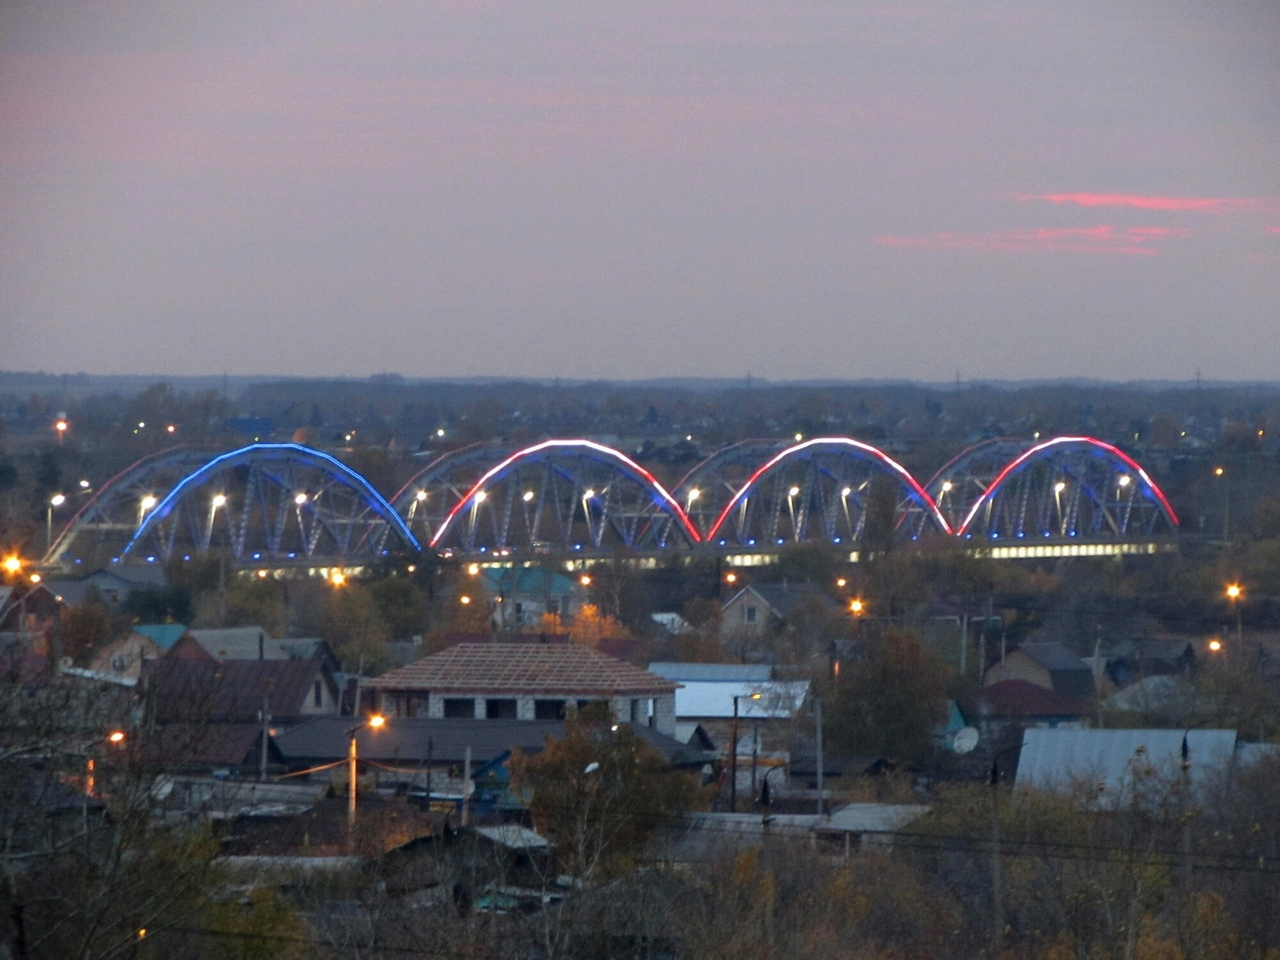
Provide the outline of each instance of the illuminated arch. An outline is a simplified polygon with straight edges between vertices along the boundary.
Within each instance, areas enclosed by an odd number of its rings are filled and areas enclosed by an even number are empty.
[[[968,447],[941,467],[924,486],[952,528],[958,530],[974,506],[1008,464],[1034,444],[1034,440],[997,436]]]
[[[121,553],[122,562],[158,562],[224,548],[238,562],[248,565],[338,565],[371,561],[391,552],[394,534],[396,549],[420,550],[420,544],[392,507],[360,474],[328,454],[293,443],[258,443],[219,455],[185,477],[153,505]]]
[[[598,552],[620,545],[633,550],[664,549],[671,545],[673,531],[690,544],[699,543],[700,536],[671,494],[645,469],[617,450],[588,440],[548,440],[512,454],[488,470],[452,508],[429,543],[435,549],[458,549],[469,554],[507,551],[583,553]]]
[[[1091,437],[1057,437],[1031,447],[1006,465],[968,512],[957,534],[970,539],[976,535],[988,539],[1119,539],[1175,533],[1179,522],[1166,496],[1137,462],[1115,446]]]
[[[424,542],[429,542],[448,516],[452,508],[461,501],[493,464],[512,452],[509,444],[485,442],[478,442],[445,453],[435,458],[410,478],[388,501],[417,538]]]
[[[42,562],[44,568],[91,569],[107,563],[119,555],[142,521],[140,505],[145,498],[159,499],[185,476],[208,461],[212,455],[208,451],[182,446],[175,446],[144,456],[102,483],[67,521]],[[73,499],[77,493],[73,491],[67,495]]]
[[[848,437],[814,438],[785,448],[756,469],[719,514],[706,539],[710,542],[734,547],[770,549],[786,543],[815,540],[854,545],[865,536],[868,511],[878,477],[895,484],[894,529],[914,540],[930,528],[950,535],[951,528],[926,491],[905,468],[876,447]]]
[[[705,541],[725,507],[749,481],[761,464],[789,445],[789,441],[774,439],[750,439],[735,443],[717,451],[692,468],[671,492]]]

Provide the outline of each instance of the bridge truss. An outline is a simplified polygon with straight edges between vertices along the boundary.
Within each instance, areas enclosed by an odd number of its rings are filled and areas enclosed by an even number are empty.
[[[640,553],[699,543],[700,537],[676,501],[648,471],[616,450],[588,440],[548,440],[510,455],[484,474],[451,510],[430,541],[431,547],[471,554],[597,554],[623,548]]]
[[[1176,532],[1178,520],[1167,499],[1137,462],[1112,445],[1087,437],[1059,437],[1030,447],[1004,467],[977,501],[973,504],[958,531],[966,539],[1055,541],[1086,540],[1118,541],[1169,536]]]

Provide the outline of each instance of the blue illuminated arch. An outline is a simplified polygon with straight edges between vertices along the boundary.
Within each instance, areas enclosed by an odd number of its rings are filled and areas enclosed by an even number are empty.
[[[122,557],[128,555],[134,547],[171,513],[182,498],[225,470],[241,466],[273,461],[290,461],[321,470],[339,482],[357,492],[367,506],[394,531],[415,551],[421,551],[421,546],[403,520],[382,495],[375,490],[364,477],[332,456],[317,450],[294,443],[256,443],[215,457],[202,467],[183,478],[148,514],[122,552]]]

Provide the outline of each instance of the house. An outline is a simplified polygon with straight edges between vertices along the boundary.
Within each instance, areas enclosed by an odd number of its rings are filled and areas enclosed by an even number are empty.
[[[572,645],[494,643],[490,644],[460,644],[375,678],[366,685],[374,694],[379,708],[390,717],[411,717],[540,720],[562,719],[567,710],[605,699],[619,721],[647,723],[671,737],[675,732],[675,683],[633,665],[588,648]]]
[[[259,723],[263,709],[281,724],[314,716],[337,715],[339,707],[339,691],[333,674],[323,660],[191,660],[165,658],[143,662],[138,686],[148,714],[158,723]]]
[[[815,606],[831,616],[841,615],[844,611],[841,605],[822,590],[810,584],[751,584],[740,590],[723,605],[722,629],[755,634],[762,634],[786,622],[789,616],[800,606]]]
[[[214,660],[224,661],[239,660],[279,660],[322,659],[333,673],[339,671],[338,661],[326,642],[318,638],[273,638],[260,626],[190,630],[169,649],[169,659]]]
[[[1021,643],[987,667],[983,675],[983,685],[987,686],[1007,680],[1022,680],[1069,697],[1083,700],[1092,697],[1094,692],[1094,675],[1091,662],[1076,655],[1061,643],[1053,642]]]
[[[159,659],[166,651],[151,637],[134,629],[126,632],[106,642],[95,651],[89,663],[89,670],[99,675],[129,678],[136,681],[140,675],[143,661]]]
[[[676,721],[698,723],[713,740],[725,745],[731,741],[736,700],[739,725],[738,753],[746,756],[785,749],[791,738],[791,723],[798,715],[809,694],[810,681],[774,681],[683,680],[675,695]],[[697,665],[702,666],[733,666],[729,665]]]
[[[1123,642],[1107,657],[1106,672],[1115,685],[1122,689],[1148,677],[1178,675],[1188,677],[1196,673],[1197,659],[1194,645],[1188,640],[1138,639]]]
[[[501,568],[483,568],[481,574],[483,585],[489,596],[495,600],[494,618],[496,627],[501,630],[522,630],[537,629],[546,614],[568,619],[577,614],[586,596],[584,588],[579,581],[557,571],[539,567],[505,567]]]
[[[43,584],[61,601],[69,606],[81,606],[94,595],[112,612],[119,611],[135,591],[157,589],[164,586],[167,581],[162,567],[131,567],[126,575],[116,570],[103,568],[78,579],[50,579]]]
[[[981,688],[966,700],[962,708],[963,717],[978,731],[982,753],[989,756],[994,750],[1009,746],[1016,747],[1022,740],[1022,732],[1029,728],[1077,727],[1088,712],[1088,704],[1052,690],[1021,679],[1001,681]]]
[[[811,829],[820,850],[839,851],[845,857],[870,847],[886,848],[892,845],[894,835],[930,812],[931,806],[918,804],[851,803],[834,810],[824,819],[818,821]]]

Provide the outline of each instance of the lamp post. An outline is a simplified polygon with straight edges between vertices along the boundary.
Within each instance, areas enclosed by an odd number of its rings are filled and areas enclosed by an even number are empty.
[[[1243,657],[1242,626],[1240,603],[1243,597],[1243,588],[1238,582],[1226,585],[1225,594],[1235,615],[1237,648],[1238,655]]]
[[[348,773],[349,780],[348,799],[348,820],[349,828],[353,830],[355,825],[357,804],[357,770],[358,756],[357,733],[366,727],[376,730],[385,724],[385,717],[375,713],[363,723],[354,726],[347,731],[349,738]]]
[[[55,509],[63,505],[66,501],[66,496],[60,492],[51,497],[47,506],[46,517],[46,554],[52,549],[52,537],[53,513]]]
[[[732,699],[733,703],[733,712],[731,738],[731,781],[730,785],[731,803],[731,812],[736,812],[737,772],[739,701],[744,698],[755,700],[761,699],[762,695],[758,690],[747,695],[734,695]]]

